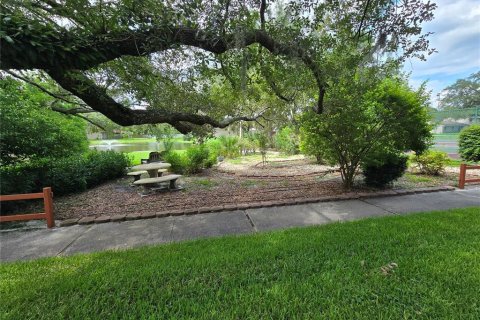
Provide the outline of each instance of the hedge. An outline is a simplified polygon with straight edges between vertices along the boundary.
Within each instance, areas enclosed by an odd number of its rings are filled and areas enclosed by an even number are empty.
[[[44,187],[51,186],[55,195],[63,195],[82,191],[112,179],[118,178],[124,176],[127,168],[130,164],[128,157],[124,154],[111,151],[104,152],[92,151],[84,155],[80,156],[52,159],[45,159],[8,166],[2,166],[0,169],[0,190],[1,194],[14,194],[38,192]]]

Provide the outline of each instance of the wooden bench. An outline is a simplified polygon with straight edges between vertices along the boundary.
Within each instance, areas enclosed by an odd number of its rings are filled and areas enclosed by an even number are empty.
[[[169,189],[177,189],[176,184],[177,179],[183,176],[180,175],[172,174],[173,175],[161,176],[163,177],[150,178],[146,178],[138,180],[134,182],[134,185],[141,185],[147,187],[151,187],[159,183],[169,182]]]
[[[131,171],[133,172],[128,172],[127,175],[129,176],[133,176],[134,179],[133,182],[140,180],[141,175],[145,173],[147,173],[147,171]]]

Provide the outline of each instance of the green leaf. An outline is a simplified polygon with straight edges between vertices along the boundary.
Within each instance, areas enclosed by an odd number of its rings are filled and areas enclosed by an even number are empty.
[[[12,38],[8,35],[3,38],[9,43],[13,44],[14,42]]]

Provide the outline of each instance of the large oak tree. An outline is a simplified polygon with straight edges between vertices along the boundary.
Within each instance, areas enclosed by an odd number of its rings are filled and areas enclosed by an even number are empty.
[[[433,19],[434,4],[417,0],[366,0],[286,1],[282,2],[221,0],[217,1],[96,0],[12,0],[1,4],[1,69],[33,83],[26,71],[34,70],[36,75],[47,75],[74,98],[65,95],[63,91],[49,92],[60,98],[76,102],[75,108],[59,111],[73,114],[91,111],[99,112],[122,126],[143,124],[168,123],[182,132],[189,132],[197,124],[223,128],[235,121],[257,119],[263,108],[243,108],[244,97],[252,94],[248,87],[254,84],[285,103],[293,103],[300,98],[318,113],[323,112],[325,96],[336,81],[336,76],[372,64],[399,63],[410,57],[422,58],[434,51],[429,46],[427,33],[422,33],[421,23]],[[235,104],[229,99],[222,100],[218,92],[226,91],[243,103]]]

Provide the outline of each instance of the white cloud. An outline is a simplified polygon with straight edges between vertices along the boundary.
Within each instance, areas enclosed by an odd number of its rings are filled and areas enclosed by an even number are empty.
[[[480,70],[480,2],[477,0],[463,0],[459,1],[449,0],[437,0],[438,7],[435,13],[435,20],[424,24],[424,32],[430,31],[436,33],[430,37],[431,46],[437,49],[439,52],[429,56],[426,62],[415,60],[407,61],[404,67],[404,71],[411,72],[411,85],[416,87],[425,80],[429,80],[428,86],[433,92],[432,97],[434,102],[436,94],[459,78],[463,78],[476,71]]]

